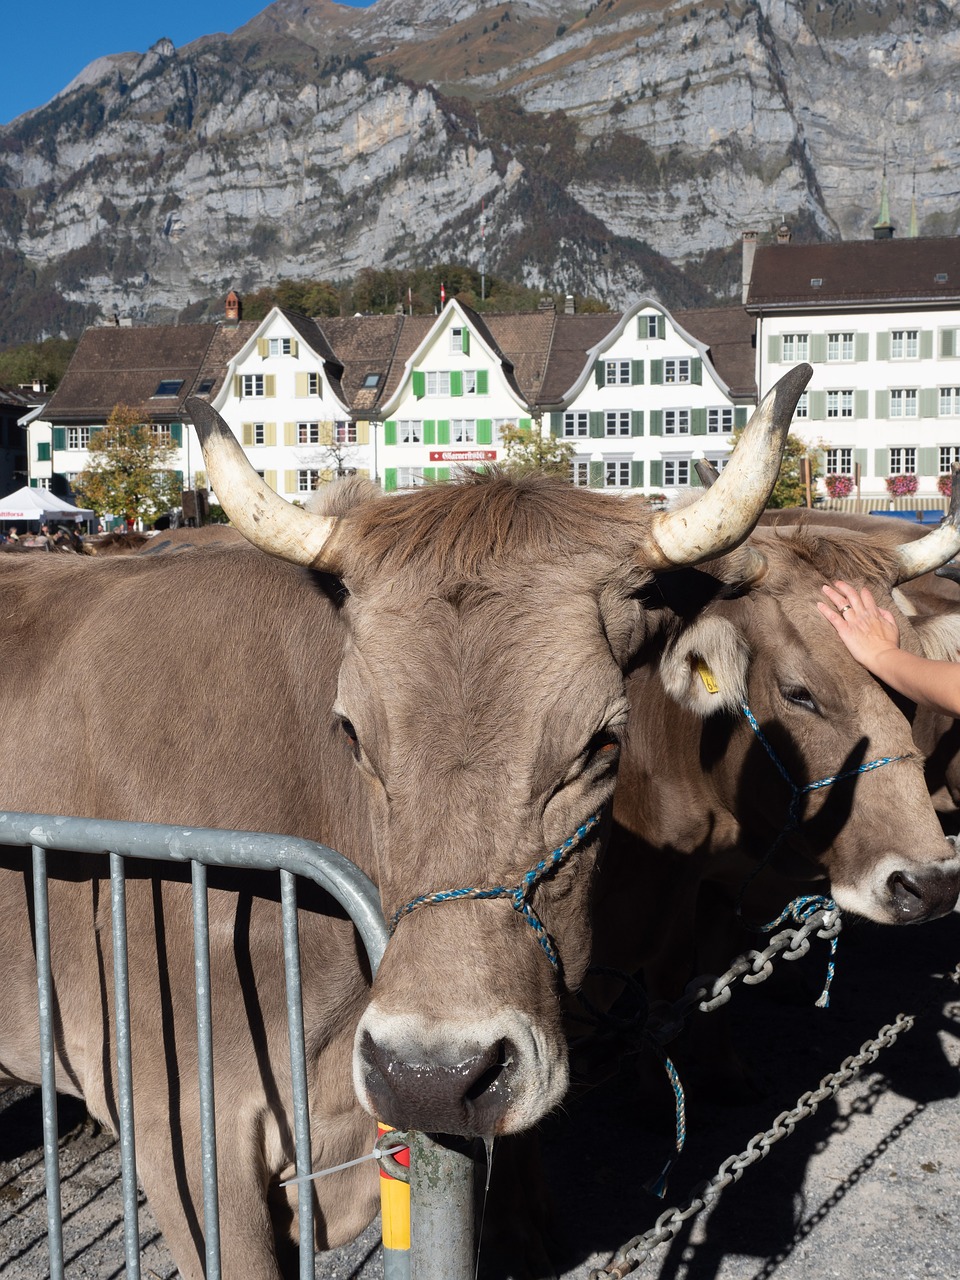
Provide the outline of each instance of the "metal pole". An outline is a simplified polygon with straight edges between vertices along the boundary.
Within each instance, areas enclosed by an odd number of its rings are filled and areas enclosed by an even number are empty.
[[[46,854],[42,848],[32,845],[32,851],[39,1017],[44,1158],[46,1189],[50,1280],[64,1280],[61,1194],[58,1158],[58,1127],[56,1101],[56,1079],[53,982],[50,949],[50,927]]]
[[[474,1203],[475,1163],[468,1143],[458,1138],[411,1133],[411,1273],[415,1280],[475,1280],[475,1212]]]

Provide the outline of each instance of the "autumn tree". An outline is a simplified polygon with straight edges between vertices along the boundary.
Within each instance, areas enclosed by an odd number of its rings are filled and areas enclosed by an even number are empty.
[[[820,474],[818,452],[798,436],[789,434],[787,440],[777,481],[767,504],[768,508],[784,508],[804,506],[806,502],[806,489],[802,472],[802,460],[809,457],[811,472],[811,490]],[[731,444],[735,448],[745,428],[739,428],[733,432]]]
[[[505,464],[509,469],[519,472],[539,471],[570,480],[571,463],[575,453],[574,443],[541,432],[538,425],[530,426],[505,425],[502,429],[501,435]]]
[[[101,430],[91,433],[87,465],[73,481],[73,488],[81,503],[101,514],[119,516],[129,523],[141,520],[149,522],[171,509],[180,506],[182,499],[182,480],[174,468],[178,451],[167,434],[142,421],[142,413],[133,406],[118,404],[113,408],[107,423]]]

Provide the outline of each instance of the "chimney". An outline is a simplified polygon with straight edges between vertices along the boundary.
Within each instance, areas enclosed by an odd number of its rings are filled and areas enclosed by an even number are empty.
[[[779,244],[785,244],[790,243],[792,236],[791,228],[783,221],[776,231],[776,242]]]
[[[565,295],[564,314],[569,315],[575,314],[575,305],[574,296],[570,294]]]
[[[742,303],[746,303],[749,292],[755,255],[758,239],[758,233],[752,230],[742,232]]]
[[[240,298],[232,289],[227,296],[225,304],[225,320],[228,325],[237,325],[241,317],[242,308]]]

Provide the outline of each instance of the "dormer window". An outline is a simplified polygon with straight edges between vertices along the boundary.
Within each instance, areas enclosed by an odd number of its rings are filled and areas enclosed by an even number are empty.
[[[823,282],[822,278],[817,277],[815,278],[811,278],[810,283],[810,288],[818,288],[822,287]]]
[[[469,354],[470,347],[469,338],[469,332],[466,328],[460,327],[452,327],[450,330],[450,351],[453,353]]]
[[[935,274],[935,282],[939,284],[943,284],[947,282],[948,278],[947,273],[943,272],[939,272]]]
[[[374,389],[379,386],[381,375],[378,373],[367,373],[365,376],[362,384],[364,389]]]
[[[213,387],[216,380],[212,377],[205,377],[200,383],[197,389],[197,394],[203,395],[205,394],[209,394]]]
[[[173,397],[179,394],[184,384],[184,379],[170,379],[168,380],[162,380],[153,394],[153,398],[162,397]]]
[[[280,337],[268,339],[268,352],[270,356],[290,356],[293,352],[293,347],[291,338],[287,337]]]

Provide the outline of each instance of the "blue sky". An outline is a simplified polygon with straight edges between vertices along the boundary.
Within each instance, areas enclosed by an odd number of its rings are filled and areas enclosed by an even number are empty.
[[[26,111],[44,104],[98,56],[129,51],[144,52],[161,37],[168,37],[178,47],[202,36],[222,31],[231,33],[267,6],[266,0],[136,0],[92,0],[86,4],[71,0],[40,0],[39,10],[22,1],[6,7],[4,18],[5,56],[0,82],[0,125]],[[372,0],[342,0],[363,8]]]

